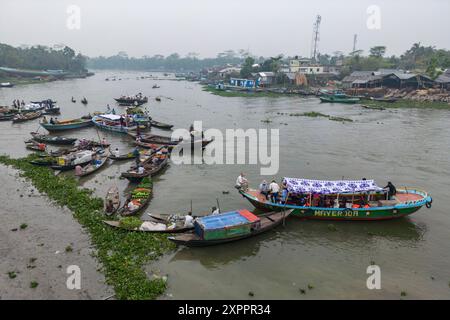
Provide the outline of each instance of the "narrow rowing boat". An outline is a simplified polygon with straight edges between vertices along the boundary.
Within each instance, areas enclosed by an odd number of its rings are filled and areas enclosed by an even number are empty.
[[[69,138],[58,136],[51,136],[47,135],[39,134],[36,132],[29,133],[33,136],[33,140],[40,142],[49,144],[62,145],[69,145],[74,144],[77,139],[75,138]]]
[[[105,215],[110,216],[114,214],[119,209],[120,205],[120,199],[119,190],[117,186],[113,186],[108,189],[104,202],[104,211]]]
[[[130,216],[135,215],[147,206],[150,201],[152,193],[152,183],[151,178],[145,177],[141,182],[131,193],[125,202],[123,206],[119,209],[119,213],[123,216]]]
[[[161,128],[159,129],[164,129],[168,130],[172,129],[173,125],[168,124],[153,120],[150,120],[150,124],[154,127]]]
[[[59,121],[58,122],[53,124],[49,123],[42,123],[41,121],[40,125],[50,132],[59,131],[71,130],[76,129],[87,127],[93,125],[92,121],[89,119],[85,119],[77,118],[79,119],[74,119]]]
[[[91,162],[84,166],[79,174],[76,174],[77,176],[82,177],[89,175],[99,170],[107,164],[108,158],[107,156],[104,156],[100,158],[98,163],[93,163]]]
[[[42,112],[41,111],[37,111],[35,112],[28,112],[16,115],[13,119],[12,122],[14,123],[18,123],[36,119],[42,116]]]
[[[133,225],[129,226],[125,223],[123,223],[123,220],[119,221],[102,221],[106,224],[112,227],[117,228],[124,229],[130,231],[142,232],[157,233],[181,233],[193,230],[195,227],[186,227],[182,225],[171,224],[167,224],[159,222],[147,221],[141,221],[139,218],[139,221],[136,221],[136,226]]]

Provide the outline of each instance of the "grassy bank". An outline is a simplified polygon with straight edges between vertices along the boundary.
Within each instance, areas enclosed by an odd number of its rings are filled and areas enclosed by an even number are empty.
[[[163,293],[167,284],[160,278],[150,279],[144,271],[144,266],[150,261],[155,259],[164,253],[172,249],[173,245],[162,235],[115,230],[103,224],[104,217],[102,212],[103,206],[103,200],[93,196],[91,190],[78,187],[78,183],[75,178],[64,176],[55,176],[53,171],[46,167],[34,166],[28,162],[32,157],[17,159],[12,159],[7,156],[0,156],[0,163],[12,166],[20,171],[22,176],[28,178],[39,191],[46,194],[52,200],[61,206],[67,206],[81,225],[89,232],[93,244],[97,249],[97,257],[103,266],[102,270],[105,274],[107,283],[114,288],[117,299],[153,299]]]
[[[215,95],[221,96],[224,97],[277,97],[290,96],[286,94],[268,92],[264,92],[242,91],[228,91],[215,89],[208,86],[204,86],[203,91],[209,92]]]
[[[433,109],[450,110],[450,104],[445,102],[431,102],[425,101],[403,100],[399,100],[393,103],[375,101],[371,100],[362,100],[361,103],[362,105],[366,105],[370,107],[393,108],[400,108],[429,109]]]

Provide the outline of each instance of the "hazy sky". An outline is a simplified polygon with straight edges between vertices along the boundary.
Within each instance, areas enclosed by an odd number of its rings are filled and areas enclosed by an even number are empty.
[[[338,50],[348,53],[352,48],[354,33],[358,35],[357,48],[367,51],[373,45],[387,45],[387,55],[402,53],[415,42],[450,49],[450,18],[450,0],[312,0],[306,1],[292,0],[121,0],[0,0],[0,42],[17,46],[23,44],[66,44],[88,56],[112,55],[124,50],[131,56],[139,57],[145,55],[197,52],[203,57],[211,57],[227,49],[249,49],[252,54],[266,56],[280,54],[310,56],[313,23],[317,14],[321,15],[319,52],[330,53]],[[69,17],[67,9],[71,4],[80,7],[80,29],[69,29],[66,24]],[[380,29],[369,29],[366,22],[371,17],[366,11],[371,4],[380,7]]]

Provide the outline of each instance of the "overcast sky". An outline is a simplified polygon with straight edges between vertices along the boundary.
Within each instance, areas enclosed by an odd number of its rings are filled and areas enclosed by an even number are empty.
[[[306,1],[294,0],[108,0],[0,0],[0,42],[17,46],[23,44],[33,45],[38,44],[48,45],[65,44],[89,56],[112,55],[124,50],[131,56],[139,57],[147,55],[196,52],[202,57],[211,57],[227,49],[248,49],[252,54],[267,56],[279,54],[310,56],[313,24],[317,14],[321,14],[319,53],[331,53],[338,50],[347,53],[352,50],[354,33],[358,35],[357,48],[367,51],[373,45],[387,45],[387,55],[401,54],[415,42],[450,49],[450,18],[450,0],[312,0]],[[70,5],[77,5],[80,9],[80,29],[68,29],[67,24],[69,17],[67,10]],[[380,29],[368,29],[367,20],[376,17],[376,13],[368,14],[367,10],[372,4],[380,8]]]

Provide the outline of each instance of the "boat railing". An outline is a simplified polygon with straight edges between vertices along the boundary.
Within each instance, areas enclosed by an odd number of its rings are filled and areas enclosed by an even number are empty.
[[[414,187],[404,186],[397,188],[397,191],[404,191],[404,193],[410,193],[422,195],[425,198],[429,196],[427,192],[425,190]]]

